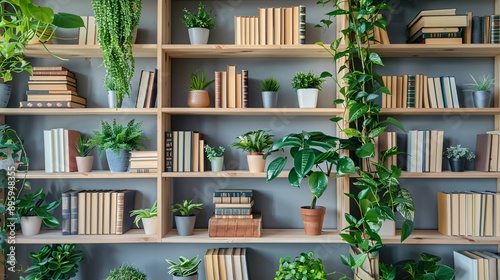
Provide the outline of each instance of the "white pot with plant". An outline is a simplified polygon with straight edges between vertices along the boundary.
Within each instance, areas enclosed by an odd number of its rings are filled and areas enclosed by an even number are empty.
[[[196,215],[192,212],[195,210],[201,210],[203,205],[201,204],[193,203],[193,200],[184,200],[180,204],[178,203],[174,205],[171,211],[173,213],[177,213],[179,214],[174,216],[178,235],[183,236],[187,236],[192,235],[196,219]]]
[[[266,108],[276,108],[277,106],[278,96],[278,92],[281,87],[280,83],[276,78],[272,77],[268,77],[261,82],[260,88],[261,90],[263,107]]]
[[[106,80],[105,81],[105,87],[107,91],[108,108],[116,108],[118,107],[120,102],[117,102],[117,100],[121,101],[122,100],[117,99],[117,96],[116,85],[113,78],[111,77],[110,79]]]
[[[212,10],[208,11],[205,10],[206,6],[200,1],[197,14],[191,12],[185,8],[183,10],[184,14],[180,21],[187,25],[190,42],[192,45],[201,44],[207,44],[208,42],[210,30],[214,29],[214,22],[215,16],[211,16]]]
[[[214,82],[214,80],[209,80],[207,75],[204,70],[197,69],[195,72],[190,72],[190,82],[191,80],[190,89],[188,96],[187,103],[188,107],[193,108],[206,108],[210,106],[210,99],[209,94],[206,88]]]
[[[94,156],[89,156],[90,152],[92,151],[94,147],[92,147],[88,144],[90,138],[81,134],[80,133],[77,144],[74,147],[78,155],[76,158],[77,170],[82,173],[91,172],[92,170],[93,163],[94,159]]]
[[[48,203],[45,201],[46,195],[42,186],[39,190],[32,194],[25,194],[24,197],[16,200],[16,209],[17,213],[21,218],[21,228],[23,235],[27,236],[38,235],[42,221],[46,226],[53,228],[60,226],[60,222],[50,213],[54,210],[61,204],[61,199]]]
[[[178,263],[168,259],[166,259],[167,263],[171,265],[168,268],[168,273],[172,275],[174,280],[197,280],[198,276],[199,266],[202,260],[197,256],[191,259],[188,259],[180,255]]]
[[[150,235],[157,234],[158,227],[157,206],[157,201],[155,201],[152,206],[151,208],[139,209],[138,209],[131,211],[130,215],[131,217],[135,216],[135,218],[134,222],[137,227],[139,227],[139,221],[142,221],[145,233],[145,234]]]
[[[491,90],[493,88],[495,80],[488,75],[484,75],[474,79],[474,76],[470,75],[474,83],[467,84],[472,92],[473,95],[474,105],[477,108],[488,108],[493,106],[493,94]]]
[[[224,162],[224,156],[225,148],[221,146],[217,147],[212,147],[207,144],[207,145],[204,146],[205,152],[206,155],[211,164],[211,170],[214,172],[219,172],[223,170]]]
[[[292,82],[292,87],[297,90],[297,96],[298,100],[299,108],[316,108],[319,91],[322,90],[321,84],[325,82],[325,80],[316,75],[311,71],[307,72],[309,73],[297,72],[291,80]]]
[[[230,146],[248,152],[247,159],[248,167],[250,172],[264,172],[265,168],[266,162],[265,158],[263,156],[265,151],[273,145],[273,139],[274,135],[269,134],[267,130],[257,130],[255,131],[249,131],[237,137],[238,141],[230,144]]]
[[[448,158],[450,167],[451,172],[463,172],[465,169],[465,162],[471,160],[475,158],[475,154],[467,148],[460,145],[456,145],[458,146],[451,146],[447,148],[445,154],[446,158]]]

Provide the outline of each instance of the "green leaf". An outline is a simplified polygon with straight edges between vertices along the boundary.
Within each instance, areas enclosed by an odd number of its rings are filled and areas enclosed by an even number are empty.
[[[313,150],[308,148],[309,149],[304,149],[297,152],[294,159],[294,167],[297,173],[300,177],[305,177],[311,170],[314,164],[315,159],[315,155]]]
[[[29,12],[36,20],[49,24],[53,22],[54,18],[54,13],[52,9],[48,7],[38,6],[31,3],[27,5],[27,7]]]
[[[435,279],[444,280],[451,280],[454,278],[455,274],[455,270],[452,268],[448,266],[444,265],[438,265],[435,271],[434,272]]]
[[[366,98],[365,100],[368,102],[371,102],[376,100],[380,97],[379,96],[378,94],[369,94]]]
[[[328,185],[328,178],[325,173],[318,171],[312,172],[309,178],[309,183],[310,189],[312,194],[318,198],[320,198],[326,189]]]
[[[368,136],[373,139],[374,138],[378,137],[380,135],[385,131],[387,127],[383,126],[385,127],[378,127],[370,131],[370,132]]]
[[[84,27],[83,19],[79,16],[71,14],[61,12],[54,15],[54,19],[52,23],[53,24],[58,27],[65,28],[77,28]]]
[[[361,132],[358,130],[354,128],[346,128],[340,131],[344,133],[350,138],[355,137],[361,137]]]
[[[368,209],[364,216],[367,222],[378,223],[379,219],[379,216],[376,210],[377,209],[372,208],[370,209]]]
[[[401,230],[401,242],[402,242],[408,238],[411,234],[413,230],[414,226],[414,225],[413,221],[407,220],[405,220],[402,225]]]
[[[286,164],[287,160],[285,157],[279,157],[275,159],[269,164],[266,172],[267,174],[266,180],[269,181],[273,180],[274,179],[281,173],[284,168]]]
[[[345,220],[351,225],[353,225],[357,224],[357,219],[352,215],[348,213],[345,213],[344,216],[345,216]]]
[[[344,101],[344,99],[337,99],[333,101],[333,104],[342,104]]]
[[[365,104],[361,103],[355,103],[351,108],[349,112],[349,117],[348,121],[351,123],[355,121],[364,115],[368,112],[369,108],[370,107]]]
[[[369,56],[369,60],[373,63],[381,66],[384,66],[383,62],[382,61],[382,60],[378,54],[374,52],[371,52]]]
[[[303,177],[300,177],[297,173],[295,169],[296,168],[292,168],[289,173],[288,178],[289,182],[292,186],[299,187],[300,187],[301,181]]]
[[[374,153],[374,144],[370,142],[356,149],[355,154],[360,158],[366,158],[373,157]]]
[[[354,256],[353,255],[354,261],[354,266],[350,268],[357,268],[362,266],[367,258],[367,254],[365,253],[361,254],[358,254]]]
[[[337,174],[340,175],[350,174],[354,174],[356,170],[356,167],[354,162],[351,158],[344,156],[346,157],[341,157],[338,161],[336,168],[337,168]]]
[[[397,127],[403,131],[405,131],[405,130],[402,124],[397,120],[391,117],[386,117],[388,118],[381,123],[389,123]]]
[[[343,120],[343,118],[341,117],[334,117],[329,119],[331,120],[329,121],[336,122]]]

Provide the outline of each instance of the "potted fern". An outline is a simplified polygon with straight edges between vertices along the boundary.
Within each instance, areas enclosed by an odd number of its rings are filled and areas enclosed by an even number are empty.
[[[74,147],[78,155],[76,158],[77,168],[78,172],[84,173],[87,172],[91,172],[93,164],[94,158],[95,157],[89,155],[91,151],[95,148],[88,145],[90,138],[84,135],[80,134],[77,143]]]
[[[277,107],[278,93],[278,92],[281,87],[280,83],[276,78],[272,77],[268,77],[262,81],[260,86],[262,97],[263,107],[266,108],[273,108]]]
[[[188,97],[187,101],[188,107],[195,108],[206,108],[210,106],[210,100],[208,90],[204,90],[215,81],[213,80],[209,80],[207,75],[204,70],[197,69],[197,70],[189,74],[191,83],[190,82]]]
[[[157,201],[155,201],[152,206],[151,208],[139,209],[138,209],[131,211],[130,215],[131,217],[135,216],[135,218],[134,223],[135,223],[138,228],[139,226],[139,221],[143,220],[142,221],[144,228],[145,234],[156,234],[157,232],[157,226],[158,222],[157,213]]]
[[[193,13],[185,8],[183,10],[184,15],[180,20],[187,26],[189,38],[192,45],[201,44],[207,44],[209,37],[210,30],[214,28],[215,22],[214,24],[215,16],[211,16],[211,10],[207,12],[206,7],[200,0],[197,13]]]
[[[147,280],[147,278],[146,274],[139,269],[131,265],[122,265],[121,267],[111,270],[109,274],[105,279],[106,280],[126,280],[124,279],[133,280]]]
[[[225,148],[221,146],[217,147],[212,147],[207,144],[207,145],[204,146],[205,152],[206,155],[211,164],[211,170],[214,172],[219,172],[223,170],[224,156]]]
[[[307,72],[309,73],[297,72],[291,79],[292,83],[292,87],[297,90],[297,96],[298,100],[299,108],[316,108],[319,91],[322,90],[321,84],[325,82],[325,80],[311,71]]]
[[[174,216],[174,217],[178,233],[178,235],[183,236],[187,236],[192,235],[196,219],[196,216],[193,211],[202,209],[203,204],[193,203],[193,200],[183,200],[183,202],[175,204],[174,205],[171,211],[173,213],[177,213],[179,214]]]
[[[171,265],[168,268],[168,273],[172,275],[174,280],[197,280],[198,278],[199,264],[200,266],[201,260],[198,255],[190,259],[186,258],[180,255],[178,263],[174,261],[167,259],[166,258],[166,262]]]
[[[264,172],[266,161],[263,156],[265,151],[270,148],[273,144],[273,139],[274,135],[269,134],[267,130],[258,130],[254,131],[249,131],[237,137],[238,141],[230,144],[230,146],[248,152],[247,159],[248,167],[250,172]]]

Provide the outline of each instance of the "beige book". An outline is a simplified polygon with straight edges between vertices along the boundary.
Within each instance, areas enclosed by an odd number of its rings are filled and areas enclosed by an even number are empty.
[[[488,192],[484,192],[482,195],[484,207],[485,210],[483,214],[484,228],[484,232],[483,236],[490,237],[494,236],[494,217],[493,213],[494,209],[494,196],[492,193]]]
[[[280,10],[280,16],[281,20],[280,24],[281,28],[280,34],[281,34],[280,40],[282,45],[285,45],[285,23],[286,25],[285,16],[285,8],[281,7]]]
[[[407,28],[409,28],[417,22],[421,17],[432,16],[436,16],[455,15],[456,13],[456,9],[435,9],[431,10],[422,10],[408,23]]]
[[[422,76],[422,80],[421,78],[422,86],[421,84],[423,103],[423,108],[431,108],[430,103],[428,91],[428,81],[427,76],[423,75]]]
[[[221,100],[222,98],[222,108],[228,108],[228,98],[227,79],[227,71],[221,71],[221,89],[222,95]]]
[[[441,156],[437,154],[438,131],[436,130],[431,130],[430,133],[430,143],[431,141],[430,148],[430,154],[429,171],[432,172],[437,172],[437,157]]]
[[[107,191],[103,192],[103,214],[102,212],[103,220],[103,224],[102,222],[103,229],[102,234],[109,235],[110,233],[110,229],[111,221],[110,223],[111,215],[111,191]]]
[[[267,37],[266,33],[267,29],[267,20],[266,16],[267,12],[266,13],[266,8],[258,8],[259,31],[259,44],[262,45],[266,45],[267,43]]]
[[[242,98],[243,100],[242,93],[242,75],[243,74],[240,73],[236,74],[236,86],[235,84],[236,90],[236,108],[242,108]]]
[[[103,222],[104,216],[104,195],[103,191],[100,191],[96,194],[98,195],[97,220],[97,234],[103,235],[103,227],[104,220]]]
[[[459,234],[459,226],[460,222],[459,217],[459,211],[460,207],[459,202],[459,193],[457,192],[453,192],[450,194],[451,198],[451,210],[450,214],[451,218],[451,235],[456,236],[460,235]]]
[[[498,157],[500,141],[500,135],[496,134],[492,134],[491,137],[491,154],[490,159],[489,170],[490,172],[494,172],[498,171]]]
[[[110,234],[116,234],[117,214],[118,207],[117,203],[117,199],[118,193],[114,191],[111,194],[111,201],[110,206],[111,204],[110,223]]]
[[[87,43],[87,32],[88,20],[88,16],[80,16],[82,19],[84,26],[79,28],[78,41],[78,45],[86,45]]]
[[[451,222],[450,213],[451,199],[451,195],[448,193],[442,192],[438,192],[437,196],[438,208],[438,230],[441,234],[446,235],[451,235]]]
[[[89,234],[98,234],[99,213],[99,199],[98,192],[94,190],[91,194],[91,209],[90,213],[91,225],[91,233]]]
[[[409,37],[413,36],[417,32],[421,29],[425,27],[425,28],[430,27],[466,27],[468,23],[467,15],[452,15],[448,16],[428,16],[420,18],[414,25],[409,28],[408,33]]]
[[[241,262],[241,248],[233,248],[232,260],[233,266],[233,279],[243,279],[242,269]]]
[[[254,38],[255,36],[255,45],[260,45],[260,28],[259,23],[260,25],[259,18],[257,17],[253,17],[253,18],[255,29]]]
[[[234,26],[235,36],[235,45],[242,45],[241,27],[242,21],[242,17],[240,16],[235,16],[235,22]]]
[[[402,81],[403,85],[402,94],[402,107],[400,108],[407,108],[408,98],[408,75],[402,75]]]
[[[396,76],[397,80],[397,95],[396,99],[397,103],[397,108],[404,108],[403,105],[403,77],[401,76]]]
[[[247,45],[249,44],[248,39],[249,39],[247,35],[247,23],[246,18],[245,16],[241,16],[241,28],[240,26],[241,34],[241,44],[243,45]]]
[[[293,19],[292,26],[293,39],[292,44],[294,45],[298,45],[300,44],[299,31],[299,26],[300,22],[299,17],[299,8],[298,6],[294,6],[293,8],[292,6],[292,14],[293,12],[292,19]]]
[[[202,147],[200,147],[200,133],[198,132],[194,132],[193,135],[192,143],[193,147],[192,152],[192,171],[195,172],[199,172],[199,157],[200,149],[204,148]]]
[[[472,193],[470,192],[466,192],[466,236],[473,236],[474,228],[474,198]]]
[[[244,41],[244,45],[249,45],[251,44],[250,25],[250,18],[249,16],[245,16],[244,18],[243,16],[244,22],[244,32],[243,32],[245,36]]]
[[[386,95],[384,95],[386,99],[386,108],[393,108],[392,105],[392,96],[394,93],[394,91],[392,87],[392,76],[387,76],[386,79],[387,79],[386,83],[386,87],[388,88],[391,94],[391,95],[384,94]]]
[[[381,108],[387,108],[387,98],[385,93],[382,93],[381,100]],[[386,87],[387,88],[388,87],[387,80],[387,76],[383,75],[385,76],[382,76],[382,80],[385,88]]]
[[[437,151],[436,153],[437,157],[436,168],[436,172],[442,172],[442,156],[439,156],[443,154],[444,135],[444,131],[438,131]]]
[[[229,280],[226,273],[227,273],[226,267],[225,256],[224,257],[225,251],[228,249],[224,248],[219,248],[218,254],[217,255],[218,259],[219,271],[219,279],[222,280]]]
[[[205,279],[208,280],[218,280],[214,278],[214,273],[213,266],[212,255],[214,250],[212,247],[211,249],[207,249],[207,250],[204,256],[205,272]]]
[[[236,108],[236,66],[234,65],[228,65],[227,68],[227,107],[230,108]]]
[[[95,17],[93,16],[88,16],[87,33],[86,44],[89,45],[96,45],[96,26]]]
[[[274,12],[273,8],[266,8],[266,39],[267,45],[274,45]]]
[[[461,253],[466,256],[477,261],[477,274],[475,279],[482,280],[486,280],[485,275],[486,277],[485,272],[484,259],[481,257],[469,251],[462,251]]]
[[[226,271],[226,279],[230,280],[231,279],[236,279],[238,278],[234,278],[234,265],[232,260],[233,250],[235,249],[231,248],[226,248],[224,252],[224,259]]]
[[[283,44],[281,40],[281,33],[282,29],[281,22],[282,22],[281,15],[281,8],[277,7],[275,7],[274,9],[273,7],[274,13],[274,43],[275,45],[279,45]]]
[[[391,100],[391,104],[392,108],[398,108],[398,92],[399,94],[398,87],[398,77],[396,76],[392,76],[391,81],[392,79],[392,84],[391,88],[395,91],[392,92]]]
[[[86,212],[85,217],[86,215],[85,224],[85,234],[87,235],[91,234],[91,224],[92,218],[91,214],[92,204],[92,191],[89,191],[84,194],[86,194],[85,203],[85,210]]]
[[[485,279],[488,280],[497,280],[497,258],[491,256],[481,251],[472,251],[472,253],[482,258],[483,258],[484,266]]]
[[[482,218],[481,214],[482,206],[482,197],[481,193],[475,192],[474,191],[470,193],[472,193],[473,201],[473,232],[472,236],[477,237],[481,236],[482,232],[483,232],[482,227]]]
[[[249,45],[255,45],[255,24],[253,15],[252,17],[248,16],[250,17],[247,17],[247,21],[249,32]]]
[[[200,139],[199,142],[200,149],[199,158],[199,172],[205,172],[205,152],[204,148],[205,142],[203,139]]]
[[[427,44],[454,44],[454,45],[458,44],[462,44],[462,39],[461,37],[457,37],[455,38],[427,38],[423,39],[420,43]]]
[[[292,45],[293,43],[293,9],[292,7],[283,8],[285,9],[285,22],[284,29],[285,37],[284,37],[286,46],[287,45]]]
[[[415,76],[415,108],[422,108],[422,100],[421,83],[421,76],[423,75],[417,74]]]
[[[466,236],[466,221],[467,217],[466,212],[466,193],[462,192],[460,192],[459,195],[459,211],[458,215],[459,219],[459,236]]]
[[[213,252],[212,253],[212,261],[214,273],[214,279],[218,280],[222,279],[220,277],[219,265],[219,261],[218,256],[220,248],[215,248]]]
[[[500,213],[500,193],[496,192],[493,192],[494,198],[494,207],[493,211],[494,223],[494,236],[498,237],[499,235],[500,237],[500,219],[499,221]],[[499,275],[500,273],[500,266],[499,268]]]
[[[443,93],[441,89],[441,82],[439,77],[435,77],[434,80],[434,84],[436,95],[437,102],[438,108],[445,108],[444,104]]]
[[[178,137],[179,131],[174,131],[172,132],[173,144],[173,150],[172,154],[173,154],[172,158],[173,172],[178,172],[179,170],[178,159],[179,155],[178,153],[179,141]]]
[[[427,90],[430,108],[439,108],[437,103],[436,90],[435,92],[434,80],[432,77],[428,77],[427,80]]]
[[[86,191],[82,191],[78,193],[78,234],[81,235],[86,234]]]

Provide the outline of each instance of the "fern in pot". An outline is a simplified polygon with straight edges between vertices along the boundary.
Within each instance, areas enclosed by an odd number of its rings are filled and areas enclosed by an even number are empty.
[[[183,10],[183,16],[180,20],[187,26],[189,38],[192,45],[201,44],[207,44],[209,37],[210,30],[214,28],[215,22],[214,24],[215,16],[211,15],[212,10],[206,12],[206,7],[200,0],[198,7],[197,13],[193,13],[185,8]]]

